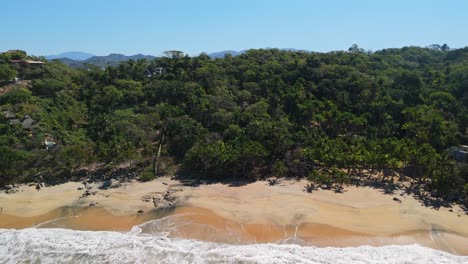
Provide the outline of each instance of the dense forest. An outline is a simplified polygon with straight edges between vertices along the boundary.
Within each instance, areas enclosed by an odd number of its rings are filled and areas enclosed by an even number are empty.
[[[382,183],[392,181],[395,175],[427,191],[429,195],[467,203],[468,193],[468,164],[453,160],[451,149],[468,143],[468,48],[452,50],[446,45],[432,45],[426,48],[408,47],[368,52],[354,45],[347,51],[320,53],[268,49],[250,50],[241,55],[212,59],[206,53],[192,58],[178,51],[169,51],[154,60],[131,60],[112,67],[102,68],[88,64],[81,69],[73,69],[59,62],[29,56],[20,50],[0,53],[0,111],[0,186],[20,182],[57,182],[75,179],[85,167],[95,164],[110,167],[130,162],[141,180],[150,180],[156,176],[169,173],[185,175],[198,179],[219,180],[229,178],[255,179],[273,177],[309,178],[312,186],[339,186],[375,177]],[[25,60],[43,60],[43,65],[28,64]],[[24,63],[11,63],[22,59]]]

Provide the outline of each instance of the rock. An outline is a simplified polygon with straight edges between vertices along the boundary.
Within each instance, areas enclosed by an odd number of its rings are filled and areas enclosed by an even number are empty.
[[[12,185],[8,185],[4,187],[5,193],[8,194],[12,194],[18,192],[18,188],[16,186]],[[22,189],[21,191],[23,191]]]
[[[453,212],[453,210],[451,209],[449,209],[449,212]]]
[[[175,197],[171,195],[170,191],[167,191],[165,195],[164,193],[163,199],[169,202],[171,202],[175,201]]]
[[[167,185],[169,185],[167,183],[163,182],[162,183],[162,184]]]
[[[394,196],[393,200],[400,203],[402,202],[399,198],[395,197]]]
[[[144,213],[144,211],[142,210],[138,210],[137,213],[137,215],[140,215]]]
[[[160,203],[160,199],[155,197],[152,198],[154,207],[158,207],[159,203]]]
[[[94,207],[95,205],[95,203],[91,203],[90,202],[89,207]]]
[[[83,190],[83,187],[78,187],[77,190]]]
[[[121,183],[117,180],[113,179],[109,179],[109,180],[104,181],[101,187],[98,188],[102,189],[117,188],[121,186]]]
[[[83,195],[79,198],[84,198],[92,194],[87,190],[82,194]]]
[[[100,188],[102,189],[106,189],[110,188],[110,187],[112,184],[112,179],[111,179],[104,181],[101,186]]]

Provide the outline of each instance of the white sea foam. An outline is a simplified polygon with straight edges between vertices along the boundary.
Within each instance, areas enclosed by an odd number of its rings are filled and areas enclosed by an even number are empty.
[[[401,246],[386,246],[380,247],[364,246],[352,248],[323,248],[309,247],[292,244],[259,244],[237,245],[225,244],[184,239],[169,238],[161,234],[144,234],[139,227],[135,227],[131,232],[125,233],[102,231],[77,231],[66,229],[37,229],[33,228],[20,230],[8,229],[0,229],[0,263],[149,263],[285,263],[344,263],[348,264],[357,263],[431,263],[446,264],[468,263],[468,257],[457,256],[417,245]]]

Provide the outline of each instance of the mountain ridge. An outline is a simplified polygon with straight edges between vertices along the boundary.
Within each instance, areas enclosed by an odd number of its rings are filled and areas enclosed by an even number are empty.
[[[155,56],[149,55],[138,54],[127,56],[122,54],[116,53],[112,53],[106,56],[93,56],[84,60],[75,60],[68,58],[57,58],[54,60],[58,60],[65,64],[65,65],[77,68],[82,67],[86,64],[91,64],[102,67],[115,66],[122,62],[126,61],[131,60],[145,59],[152,60],[156,58]]]
[[[158,57],[151,55],[145,55],[140,53],[133,55],[126,55],[118,53],[111,53],[105,56],[98,56],[88,53],[76,51],[66,52],[57,55],[53,55],[45,56],[46,59],[51,60],[58,60],[67,65],[75,68],[84,67],[85,64],[91,64],[102,67],[115,66],[122,62],[130,60],[147,59],[152,60]],[[228,54],[234,57],[241,55],[249,50],[243,50],[239,51],[233,50],[225,50],[223,51],[214,52],[206,54],[213,59],[220,58],[224,58]],[[292,48],[283,48],[279,50],[292,51],[301,51],[303,50]],[[264,48],[267,49],[272,49],[270,48]]]
[[[48,55],[44,56],[47,60],[62,59],[66,58],[71,60],[78,61],[83,61],[92,57],[96,55],[93,54],[79,51],[68,51],[70,52],[65,52],[55,55]]]

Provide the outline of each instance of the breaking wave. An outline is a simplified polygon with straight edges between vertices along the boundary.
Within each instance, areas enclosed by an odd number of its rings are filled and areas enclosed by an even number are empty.
[[[458,256],[417,245],[399,246],[385,246],[381,247],[363,246],[351,248],[322,248],[303,246],[295,244],[251,244],[237,245],[200,241],[188,239],[169,238],[165,233],[153,234],[142,233],[141,227],[134,227],[129,233],[106,231],[79,231],[56,228],[32,228],[19,230],[11,229],[0,229],[0,263],[151,263],[306,263],[421,263],[468,263],[468,257]]]

